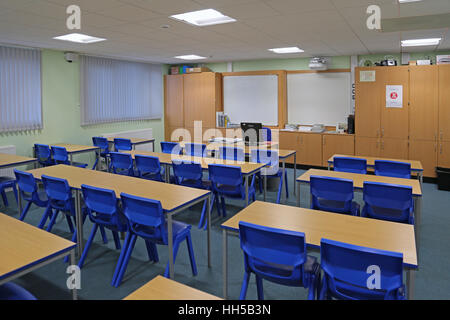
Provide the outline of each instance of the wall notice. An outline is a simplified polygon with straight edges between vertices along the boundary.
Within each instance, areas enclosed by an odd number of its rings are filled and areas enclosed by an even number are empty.
[[[403,86],[401,85],[387,85],[386,88],[386,107],[389,108],[402,108],[403,106]]]

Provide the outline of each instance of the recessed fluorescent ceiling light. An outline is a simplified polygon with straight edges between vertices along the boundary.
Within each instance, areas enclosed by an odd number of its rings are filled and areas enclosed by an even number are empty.
[[[429,46],[438,45],[441,39],[442,38],[432,38],[428,39],[420,39],[402,40],[401,43],[402,47],[421,46]]]
[[[416,2],[423,1],[421,0],[398,0],[399,3],[403,3]]]
[[[181,56],[176,56],[175,58],[179,59],[188,60],[195,60],[206,59],[206,57],[204,57],[196,55],[185,55]]]
[[[226,16],[219,12],[213,9],[206,9],[203,10],[185,13],[183,14],[173,15],[170,17],[179,20],[198,26],[206,26],[226,23],[235,22],[236,20],[230,17]]]
[[[268,50],[279,54],[296,53],[300,53],[305,51],[297,47],[288,47],[286,48],[278,48],[268,49]]]
[[[53,39],[81,43],[87,44],[97,42],[104,41],[107,39],[94,37],[91,36],[77,33],[73,33],[65,35],[61,36],[55,37]]]

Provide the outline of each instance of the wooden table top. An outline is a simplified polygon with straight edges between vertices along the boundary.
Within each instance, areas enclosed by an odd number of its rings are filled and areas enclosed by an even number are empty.
[[[49,146],[57,146],[66,148],[67,152],[70,153],[74,153],[88,151],[99,149],[99,147],[93,146],[80,145],[65,143],[55,143],[57,144],[52,144]]]
[[[195,162],[200,163],[203,169],[208,169],[208,164],[224,164],[232,166],[236,166],[240,167],[243,174],[249,174],[254,172],[264,167],[264,164],[257,163],[226,160],[215,158],[199,157],[195,157],[184,155],[175,155],[164,153],[153,152],[137,150],[133,150],[131,151],[124,151],[122,152],[131,154],[133,158],[135,154],[157,157],[159,158],[160,163],[167,164],[172,164],[172,160],[191,161]]]
[[[196,289],[166,278],[162,276],[158,276],[123,299],[124,300],[223,300],[220,298],[209,294]]]
[[[6,278],[46,260],[51,258],[56,255],[69,251],[74,248],[77,244],[65,239],[4,214],[0,213],[0,271],[0,280]]]
[[[33,158],[21,156],[10,154],[0,153],[0,167],[4,167],[8,166],[24,164],[31,162],[33,162],[37,160],[36,158]]]
[[[66,179],[71,187],[77,189],[81,189],[81,185],[84,184],[101,188],[114,190],[118,198],[121,192],[141,197],[158,200],[160,201],[164,210],[168,211],[172,211],[188,203],[196,200],[210,193],[210,191],[185,187],[177,185],[154,181],[138,178],[98,171],[80,168],[74,166],[62,165],[57,165],[26,171],[33,174],[36,179],[40,179],[42,175],[46,175],[59,178]]]
[[[211,142],[207,142],[203,143],[206,144],[206,149],[210,151],[217,151],[222,147],[224,146],[240,148],[245,149],[245,154],[249,154],[251,149],[258,149],[264,148],[268,149],[277,147],[279,143],[273,141],[267,142],[262,142],[257,145],[253,146],[246,146],[244,142],[242,141],[243,142],[231,143]],[[181,141],[179,142],[178,142],[181,148],[185,148],[185,144],[190,142],[185,141]]]
[[[151,142],[156,140],[154,138],[150,139],[135,138],[117,137],[109,137],[107,138],[108,142],[114,143],[114,139],[117,138],[129,139],[130,140],[132,144],[142,144]]]
[[[353,173],[341,172],[326,170],[314,169],[310,169],[295,180],[308,183],[309,183],[311,175],[349,179],[353,181],[354,188],[358,189],[362,189],[365,181],[372,182],[376,182],[409,186],[413,187],[413,196],[422,196],[422,192],[419,180],[388,177],[383,176],[369,175],[359,174]]]
[[[376,157],[360,156],[346,155],[336,154],[334,155],[328,159],[328,163],[333,163],[334,159],[334,157],[342,157],[359,158],[366,159],[367,161],[367,165],[370,166],[374,166],[375,164],[375,160],[380,160],[395,161],[409,163],[411,164],[411,170],[418,171],[423,171],[423,167],[420,161],[416,160],[397,159],[389,158]]]
[[[239,227],[239,221],[243,221],[264,226],[305,233],[306,244],[319,248],[321,239],[324,238],[360,246],[402,253],[404,264],[413,267],[417,267],[417,256],[414,229],[413,225],[392,222],[315,210],[256,201],[222,224],[222,228],[238,231]]]

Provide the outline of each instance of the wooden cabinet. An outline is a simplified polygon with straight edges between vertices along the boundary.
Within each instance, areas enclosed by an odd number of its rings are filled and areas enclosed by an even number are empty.
[[[381,99],[380,90],[381,82],[378,78],[378,68],[356,68],[355,75],[356,79],[355,96],[355,131],[358,136],[365,137],[379,137],[381,123],[380,116],[381,118],[380,111]],[[375,72],[375,82],[368,82],[360,81],[361,72]]]
[[[450,141],[450,65],[438,65],[439,83],[439,141]]]
[[[299,133],[299,149],[297,153],[297,159],[298,163],[306,165],[317,166],[322,166],[322,134],[306,133]]]
[[[300,141],[300,133],[296,132],[279,131],[279,149],[290,150],[296,150],[297,152],[297,164],[301,164],[298,157],[299,157],[300,144],[299,139]],[[293,158],[289,157],[285,162],[293,164],[294,162]]]
[[[424,169],[423,175],[427,177],[436,177],[435,169],[437,165],[437,162],[438,146],[436,141],[410,140],[409,151],[409,159],[415,160],[419,160],[421,162]]]
[[[216,112],[222,110],[222,79],[219,73],[205,72],[204,73],[175,75],[169,75],[165,77],[165,128],[166,140],[170,140],[173,130],[179,127],[185,127],[193,134],[193,129],[196,121],[201,121],[202,132],[210,128],[215,128],[216,122]]]
[[[379,138],[365,137],[356,136],[355,139],[355,155],[360,156],[366,156],[375,157],[380,156],[380,143]]]
[[[334,154],[353,155],[355,154],[355,139],[353,135],[337,134],[322,134],[322,143],[323,147],[322,154],[322,166],[328,166],[328,159],[332,157]]]
[[[448,168],[450,168],[450,141],[442,141],[439,143],[438,160],[438,166]]]
[[[438,133],[438,103],[439,99],[438,90],[438,68],[435,66],[410,66],[410,104],[409,127],[409,136],[411,140],[431,140],[436,141]]]
[[[404,159],[408,159],[409,140],[405,139],[398,139],[384,138],[380,140],[380,152],[379,156],[385,158]]]

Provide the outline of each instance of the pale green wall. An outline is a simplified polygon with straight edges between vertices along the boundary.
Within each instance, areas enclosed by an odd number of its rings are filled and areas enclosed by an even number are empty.
[[[121,131],[149,128],[153,128],[153,135],[156,140],[155,147],[159,149],[159,142],[164,138],[164,126],[163,119],[157,120],[135,121],[123,122],[81,127],[80,122],[79,66],[77,62],[69,63],[65,61],[63,52],[50,50],[42,50],[42,98],[43,120],[43,129],[34,131],[0,134],[0,146],[7,145],[15,145],[18,155],[31,156],[33,143],[41,143],[48,144],[60,142],[88,145],[92,144],[92,136]],[[92,162],[93,156],[85,156],[79,155],[75,159]],[[168,73],[165,65],[163,73]]]

